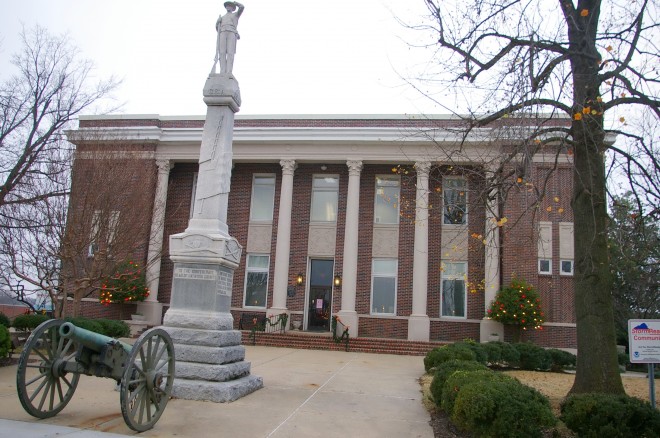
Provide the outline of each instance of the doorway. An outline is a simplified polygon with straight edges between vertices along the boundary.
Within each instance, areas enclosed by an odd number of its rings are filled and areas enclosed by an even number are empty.
[[[329,331],[332,307],[332,289],[334,260],[310,259],[309,292],[307,310],[307,331]]]

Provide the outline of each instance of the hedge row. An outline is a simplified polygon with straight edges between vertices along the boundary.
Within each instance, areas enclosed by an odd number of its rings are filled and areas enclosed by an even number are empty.
[[[508,344],[497,342],[478,344],[472,341],[464,341],[437,348],[429,352],[424,359],[425,369],[434,373],[430,389],[434,401],[438,407],[447,413],[455,424],[477,436],[502,437],[541,437],[546,429],[556,425],[556,419],[552,413],[548,399],[536,390],[524,385],[514,378],[491,370],[485,365],[514,366],[530,370],[556,370],[575,365],[575,356],[560,350],[546,350],[530,343]],[[635,437],[660,438],[660,413],[648,403],[625,395],[595,394],[582,394],[568,397],[561,406],[561,420],[580,437]]]
[[[81,317],[75,318],[65,318],[66,321],[70,322],[79,327],[96,333],[115,338],[130,336],[130,326],[124,321],[104,319],[92,319]],[[23,314],[15,317],[12,326],[18,330],[29,331],[33,330],[42,323],[50,319],[47,315],[37,314]]]
[[[431,393],[436,404],[449,415],[454,424],[478,436],[511,437],[541,437],[544,429],[551,427],[556,423],[548,399],[537,391],[504,374],[493,371],[477,361],[455,360],[445,361],[437,367],[431,386]]]
[[[0,358],[4,358],[8,356],[11,349],[11,341],[9,332],[8,328],[4,325],[0,323]]]
[[[501,342],[491,342],[482,344],[471,341],[462,341],[436,348],[430,351],[424,359],[425,371],[430,372],[440,364],[450,360],[463,360],[474,361],[492,366],[519,368],[524,370],[555,371],[560,371],[564,369],[574,367],[576,363],[576,356],[568,352],[556,349],[545,349],[529,342],[512,344]]]

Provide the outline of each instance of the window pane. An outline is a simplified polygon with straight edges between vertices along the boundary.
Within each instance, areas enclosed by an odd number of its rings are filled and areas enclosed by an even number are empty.
[[[327,176],[319,177],[314,177],[313,184],[313,188],[320,188],[337,189],[339,185],[339,181],[338,177]]]
[[[325,260],[313,259],[311,262],[311,271],[310,286],[314,286],[331,287],[333,280],[333,272],[334,260]]]
[[[249,255],[248,258],[248,268],[257,268],[268,269],[269,261],[269,256],[261,256]]]
[[[397,224],[399,221],[399,193],[398,180],[397,182],[397,186],[389,186],[385,187],[377,186],[376,190],[374,219],[375,223],[392,224]]]
[[[573,261],[571,260],[562,260],[561,263],[561,272],[564,274],[572,274],[573,272]]]
[[[397,272],[397,260],[373,260],[373,275],[388,275],[395,276]]]
[[[386,313],[393,314],[395,305],[395,279],[390,277],[374,277],[373,284],[372,313]]]
[[[251,220],[260,221],[260,220],[269,221],[273,219],[273,209],[275,189],[275,178],[270,176],[255,176],[254,179],[251,206]]]
[[[442,316],[461,317],[465,317],[465,280],[449,279],[443,279],[442,284]]]
[[[465,180],[459,179],[445,179],[443,182],[443,194],[444,204],[443,211],[445,224],[465,224],[465,216],[467,204],[467,196]]]
[[[542,259],[540,260],[539,261],[539,272],[544,273],[550,273],[551,271],[551,264],[550,260],[546,259]]]
[[[337,215],[337,207],[338,193],[335,191],[314,191],[313,193],[311,219],[313,221],[335,222]]]
[[[266,307],[266,302],[267,284],[268,276],[268,272],[248,272],[247,277],[245,299],[245,306]]]

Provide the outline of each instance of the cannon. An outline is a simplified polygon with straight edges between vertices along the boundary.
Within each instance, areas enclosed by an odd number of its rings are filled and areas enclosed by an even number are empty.
[[[19,360],[17,375],[17,393],[23,408],[31,415],[38,418],[48,418],[56,415],[66,406],[74,394],[81,374],[114,379],[119,384],[121,411],[127,426],[138,432],[150,430],[161,416],[171,396],[175,370],[174,347],[168,332],[160,328],[153,328],[142,334],[132,346],[112,338],[89,331],[62,320],[49,320],[38,326],[32,333],[25,344]]]

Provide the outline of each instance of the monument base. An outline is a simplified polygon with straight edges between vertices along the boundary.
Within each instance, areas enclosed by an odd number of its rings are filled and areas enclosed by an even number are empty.
[[[231,314],[213,312],[185,311],[179,310],[169,310],[165,317],[165,329],[173,340],[176,363],[176,372],[173,387],[173,396],[181,399],[221,402],[231,402],[263,387],[263,379],[250,374],[250,362],[245,361],[245,349],[241,344],[241,332],[231,329],[233,319]]]
[[[189,230],[170,237],[170,252],[174,265],[171,305],[164,317],[163,328],[172,337],[176,362],[173,396],[178,398],[219,402],[230,402],[263,387],[263,379],[250,375],[250,363],[245,360],[245,349],[241,344],[241,332],[233,329],[233,318],[230,312],[231,296],[234,271],[240,259],[241,248],[235,239],[218,231],[208,234]]]

